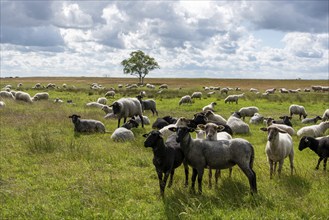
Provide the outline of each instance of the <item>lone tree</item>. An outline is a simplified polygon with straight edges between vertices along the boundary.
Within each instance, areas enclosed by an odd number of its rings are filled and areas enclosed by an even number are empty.
[[[155,59],[147,55],[142,51],[141,50],[137,50],[130,53],[130,58],[126,59],[121,62],[121,66],[122,64],[124,68],[123,70],[124,74],[128,74],[137,76],[139,78],[139,82],[140,84],[144,84],[144,79],[147,74],[152,70],[157,69],[155,68],[160,68],[158,64],[155,60]]]

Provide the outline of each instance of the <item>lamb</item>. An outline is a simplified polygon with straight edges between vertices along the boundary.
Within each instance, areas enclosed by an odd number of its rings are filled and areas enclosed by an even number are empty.
[[[329,109],[326,109],[324,113],[323,112],[322,121],[324,121],[329,120]]]
[[[0,91],[0,98],[5,99],[10,99],[15,100],[15,96],[10,92],[6,91]]]
[[[290,163],[291,175],[293,174],[294,164],[294,156],[293,141],[291,136],[287,133],[279,128],[275,127],[269,127],[267,128],[261,128],[262,131],[268,132],[267,141],[265,149],[265,153],[266,153],[270,168],[270,179],[272,179],[272,175],[274,174],[276,170],[277,162],[279,162],[278,173],[280,178],[282,168],[284,161],[285,158],[289,156]]]
[[[238,99],[240,98],[236,95],[230,95],[226,97],[224,101],[226,104],[228,101],[229,104],[233,102],[236,102],[234,103],[238,104]]]
[[[220,115],[214,113],[210,110],[207,110],[205,113],[205,115],[208,121],[217,122],[221,124],[227,124],[227,120]]]
[[[192,104],[192,99],[190,95],[186,95],[182,97],[179,102],[179,105],[186,104]]]
[[[164,140],[162,136],[161,132],[154,130],[149,133],[142,136],[146,138],[144,145],[147,149],[148,147],[152,148],[154,157],[153,158],[153,163],[155,167],[159,181],[160,191],[161,196],[164,196],[164,192],[167,180],[170,174],[170,178],[168,188],[172,187],[174,173],[176,168],[178,167],[184,162],[185,176],[185,186],[189,185],[188,184],[188,166],[184,159],[184,154],[179,144],[175,141],[176,135],[173,133],[172,138],[164,143]]]
[[[301,119],[302,115],[304,118],[305,119],[307,115],[306,111],[304,107],[304,106],[297,105],[293,104],[294,105],[290,105],[289,110],[290,116],[291,118],[294,114],[299,115],[301,121]]]
[[[259,112],[259,109],[258,108],[254,106],[249,106],[251,107],[244,107],[242,108],[238,111],[240,115],[243,119],[244,120],[246,116],[248,117],[252,117],[254,114]]]
[[[267,121],[266,120],[267,125],[276,124],[284,124],[288,126],[292,127],[292,124],[290,120],[292,119],[292,117],[286,116],[280,116],[279,118],[282,120],[274,120],[274,119],[270,117],[266,119]]]
[[[154,115],[155,112],[158,117],[158,111],[156,109],[156,104],[155,100],[151,99],[146,100],[142,100],[142,96],[140,95],[136,96],[136,97],[140,102],[142,106],[142,110],[144,111],[147,110],[151,110],[153,115]]]
[[[237,164],[248,178],[251,191],[251,193],[257,193],[256,179],[256,175],[252,168],[254,159],[254,149],[250,143],[243,139],[238,138],[230,140],[223,140],[215,141],[192,139],[189,133],[194,131],[194,128],[184,127],[179,127],[177,128],[171,128],[172,131],[176,131],[177,136],[176,140],[180,145],[184,153],[187,163],[193,167],[192,182],[192,190],[194,191],[196,177],[198,176],[198,189],[199,193],[202,193],[202,180],[205,167],[209,166],[212,169],[224,169],[232,167]]]
[[[111,91],[106,92],[105,97],[113,97],[113,99],[115,95],[115,91],[111,90]]]
[[[319,116],[317,116],[313,118],[306,118],[302,120],[302,123],[307,124],[316,124],[318,120],[322,120],[323,119]]]
[[[192,100],[194,98],[199,98],[201,101],[202,96],[202,92],[193,92],[191,96]]]
[[[135,138],[133,133],[131,130],[132,128],[136,128],[138,127],[138,123],[135,120],[131,119],[125,123],[120,127],[118,128],[112,133],[111,138],[113,141],[120,142],[133,141]]]
[[[49,94],[46,92],[42,92],[40,93],[36,93],[32,98],[33,101],[48,100],[49,98]]]
[[[33,103],[33,101],[31,97],[28,93],[20,91],[18,91],[17,93],[16,91],[15,99],[18,100],[23,101],[29,103]]]
[[[150,119],[146,116],[144,115],[142,116],[143,118],[144,125],[150,125]],[[141,121],[139,117],[137,116],[133,116],[132,119],[133,119],[139,124],[141,124]]]
[[[104,106],[100,109],[102,110],[107,114],[112,113],[113,113],[113,112],[112,108],[106,105],[102,105]],[[98,102],[97,104],[99,104]]]
[[[216,104],[217,106],[217,103],[215,102],[211,102],[210,104],[203,107],[202,110],[204,112],[209,111],[213,111],[214,113],[214,108]]]
[[[80,120],[81,116],[74,114],[68,117],[71,118],[74,125],[74,131],[77,132],[87,132],[91,133],[94,132],[105,133],[105,127],[103,123],[99,121],[91,119],[81,119]]]
[[[252,124],[257,124],[261,123],[264,119],[264,117],[258,113],[256,113],[250,118],[249,123]]]
[[[136,115],[140,116],[142,127],[144,127],[144,124],[142,116],[142,108],[141,104],[138,99],[134,98],[121,98],[113,103],[108,107],[112,107],[113,111],[113,112],[118,118],[118,127],[120,127],[120,122],[121,118],[124,118],[124,124],[126,121],[127,117],[132,117]]]
[[[304,136],[300,140],[298,149],[301,151],[304,149],[308,147],[318,155],[319,157],[317,165],[315,169],[319,169],[320,162],[323,160],[324,160],[323,165],[325,171],[326,169],[326,165],[329,155],[329,136],[321,138],[322,139],[318,140],[312,137]]]
[[[233,132],[233,133],[240,134],[245,134],[249,133],[250,129],[248,124],[247,124],[239,118],[241,118],[241,116],[239,112],[235,112],[228,118],[227,123],[227,125],[230,126]]]
[[[316,125],[307,126],[300,128],[297,132],[297,136],[301,137],[303,136],[318,137],[322,136],[329,127],[329,121],[324,121],[326,122],[321,122],[320,124]]]
[[[107,101],[108,100],[104,97],[101,97],[97,99],[97,103],[101,103],[100,104],[106,105]]]

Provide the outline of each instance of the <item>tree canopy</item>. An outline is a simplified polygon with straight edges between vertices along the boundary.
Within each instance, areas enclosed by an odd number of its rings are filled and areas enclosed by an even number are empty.
[[[158,64],[153,57],[151,57],[147,55],[142,51],[141,50],[137,50],[130,53],[130,58],[126,59],[121,62],[121,64],[124,68],[123,69],[124,74],[128,74],[137,76],[139,78],[139,82],[140,84],[144,84],[144,79],[147,74],[151,71],[155,69],[160,68]]]

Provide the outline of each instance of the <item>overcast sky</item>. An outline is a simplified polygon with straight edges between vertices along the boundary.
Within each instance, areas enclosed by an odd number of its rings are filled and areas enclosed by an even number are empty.
[[[124,76],[120,62],[128,57],[132,51],[141,50],[153,57],[160,64],[160,69],[149,72],[149,77],[192,77],[222,78],[321,79],[329,79],[329,26],[329,9],[328,0],[270,1],[148,1],[45,1],[37,0],[33,1],[1,0],[1,77],[16,76],[101,76],[120,77]]]

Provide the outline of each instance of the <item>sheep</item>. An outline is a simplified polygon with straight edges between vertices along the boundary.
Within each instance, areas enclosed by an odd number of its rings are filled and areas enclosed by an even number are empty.
[[[137,128],[139,125],[137,121],[133,119],[131,119],[129,120],[120,127],[122,127],[127,129],[130,130],[133,128]]]
[[[85,105],[88,107],[94,107],[99,108],[103,110],[103,107],[106,105],[96,102],[90,102]]]
[[[111,90],[111,91],[106,92],[105,97],[113,97],[113,99],[115,95],[115,91]]]
[[[270,173],[270,179],[272,179],[272,175],[274,174],[276,170],[277,162],[279,162],[278,173],[280,178],[282,168],[284,161],[285,158],[289,156],[290,163],[291,175],[293,175],[294,163],[294,156],[293,141],[291,136],[283,130],[277,127],[269,127],[267,128],[261,128],[262,131],[268,132],[267,141],[265,149],[265,154],[266,152],[268,163],[269,161]]]
[[[325,121],[329,119],[329,109],[326,109],[324,113],[323,112],[322,121]]]
[[[162,118],[157,118],[155,122],[152,124],[152,128],[155,129],[161,129],[166,126],[170,124],[165,120]]]
[[[289,121],[293,118],[292,117],[286,116],[280,116],[279,118],[282,120],[275,120],[272,118],[271,117],[267,118],[266,119],[266,123],[267,125],[276,124],[284,124],[288,126],[293,127],[291,121]]]
[[[153,151],[153,163],[155,167],[157,174],[159,182],[160,190],[160,195],[164,197],[164,192],[167,180],[170,175],[170,177],[168,188],[172,186],[175,169],[184,163],[185,175],[185,186],[189,185],[188,184],[188,166],[186,162],[184,162],[184,154],[179,144],[174,140],[176,137],[175,133],[171,136],[174,137],[168,141],[164,142],[161,132],[154,130],[142,136],[146,138],[143,145],[147,148],[150,147]]]
[[[233,132],[233,133],[240,134],[245,134],[249,133],[250,129],[248,124],[247,124],[239,118],[241,118],[241,116],[239,112],[235,112],[228,118],[227,123],[227,125],[230,126]]]
[[[280,93],[289,93],[289,91],[285,88],[280,88]]]
[[[323,119],[319,116],[317,116],[313,118],[306,118],[302,120],[302,123],[307,124],[313,124],[311,123],[316,124],[318,120],[322,120]]]
[[[94,132],[105,133],[105,127],[103,123],[99,121],[91,119],[81,119],[80,120],[81,116],[74,114],[68,117],[71,118],[74,125],[74,131],[77,132],[86,132],[90,133]]]
[[[5,102],[1,101],[0,102],[0,108],[4,108],[6,106]]]
[[[214,112],[214,108],[216,104],[217,106],[217,103],[215,102],[211,102],[210,104],[203,107],[202,110],[204,112],[205,112],[209,110]]]
[[[168,85],[167,84],[163,84],[159,86],[159,89],[168,89]]]
[[[112,133],[111,138],[113,141],[118,142],[122,142],[131,141],[135,140],[135,139],[134,135],[132,131],[124,127],[118,127],[120,128],[116,128],[114,132]]]
[[[305,106],[303,106],[292,104],[291,106],[290,104],[289,110],[290,116],[291,118],[294,114],[299,115],[301,121],[301,119],[302,115],[304,118],[305,119],[307,115],[307,113],[304,107]]]
[[[220,91],[221,94],[225,94],[223,93],[228,94],[229,89],[227,88],[222,88]]]
[[[186,95],[182,97],[181,98],[179,102],[179,105],[186,104],[192,104],[192,99],[190,95]]]
[[[49,98],[49,94],[46,92],[42,92],[40,93],[36,93],[32,98],[33,101],[48,100]]]
[[[136,115],[140,116],[142,127],[144,127],[144,124],[142,116],[142,108],[141,104],[138,99],[134,98],[122,98],[112,103],[109,107],[112,107],[113,111],[113,112],[118,118],[118,127],[120,127],[120,122],[121,118],[124,118],[124,124],[126,121],[127,117],[132,117]]]
[[[321,161],[324,160],[323,165],[325,171],[326,169],[326,165],[329,155],[329,137],[324,137],[319,140],[316,139],[312,137],[304,136],[300,140],[298,149],[301,151],[306,148],[308,147],[313,151],[320,157],[318,160],[318,162],[315,169],[318,170]]]
[[[265,92],[265,93],[270,94],[274,94],[276,90],[276,88],[270,88],[272,89],[267,89]]]
[[[168,128],[175,127],[184,127],[182,126],[187,127],[188,125],[188,123],[186,119],[184,118],[179,118],[174,124],[170,124],[164,127],[159,130],[165,140],[172,134],[174,133]]]
[[[250,118],[249,123],[252,124],[257,124],[261,123],[264,119],[264,117],[258,113],[254,113],[254,115]]]
[[[250,90],[249,91],[254,93],[258,93],[259,92],[258,89],[254,88],[250,88]]]
[[[16,91],[15,99],[18,100],[23,101],[29,103],[33,103],[33,101],[31,97],[28,93],[20,91],[18,91],[17,93]]]
[[[224,169],[232,167],[237,164],[248,178],[251,191],[251,193],[257,193],[256,175],[252,168],[254,160],[254,147],[247,141],[240,138],[229,140],[219,140],[215,141],[192,139],[189,132],[193,132],[195,129],[187,127],[179,127],[177,128],[171,128],[171,130],[176,132],[177,136],[176,140],[180,145],[184,153],[187,163],[193,167],[192,182],[192,190],[194,191],[196,177],[198,176],[198,189],[199,193],[202,193],[202,180],[205,167],[209,166],[212,169]]]
[[[0,91],[0,98],[5,99],[10,99],[15,100],[15,96],[10,92],[6,91]]]
[[[238,111],[240,115],[243,119],[244,120],[246,116],[248,117],[252,117],[254,114],[259,112],[259,109],[258,108],[254,106],[249,106],[251,107],[246,107],[240,108],[240,110]]]
[[[229,103],[229,104],[233,102],[236,102],[234,103],[238,104],[238,99],[239,99],[237,95],[230,95],[226,97],[224,101],[224,103]]]
[[[155,89],[155,85],[147,83],[146,86],[147,88],[151,89]]]
[[[321,122],[320,124],[316,125],[306,126],[301,128],[297,131],[297,135],[298,137],[307,136],[314,137],[318,137],[322,136],[329,127],[329,121],[324,121],[326,122]]]
[[[113,114],[113,112],[109,113],[104,116],[104,119],[117,119],[117,116]]]
[[[227,120],[220,115],[214,113],[210,110],[207,110],[205,113],[205,115],[208,121],[219,122],[217,123],[223,124],[227,124]]]
[[[290,135],[291,136],[295,135],[295,130],[290,126],[283,124],[272,124],[267,126],[269,127],[267,128],[276,127],[284,131]]]
[[[64,101],[59,98],[55,98],[54,103],[64,103],[62,102]]]
[[[191,96],[192,100],[194,98],[199,98],[201,101],[202,96],[202,92],[193,92]]]
[[[106,105],[107,101],[108,100],[104,97],[101,97],[97,99],[97,103],[101,103],[100,104]]]
[[[150,125],[150,120],[147,116],[143,115],[142,118],[143,116],[143,121],[144,125]],[[139,124],[141,124],[141,121],[139,117],[137,116],[133,116],[132,119],[133,119]]]
[[[103,105],[101,109],[102,110],[107,114],[112,113],[113,113],[113,112],[112,108],[106,105]]]
[[[146,100],[142,100],[142,96],[140,95],[136,96],[136,98],[140,101],[142,108],[143,111],[147,110],[151,110],[153,115],[154,115],[155,112],[158,117],[158,111],[156,109],[156,104],[155,100],[151,99]]]

